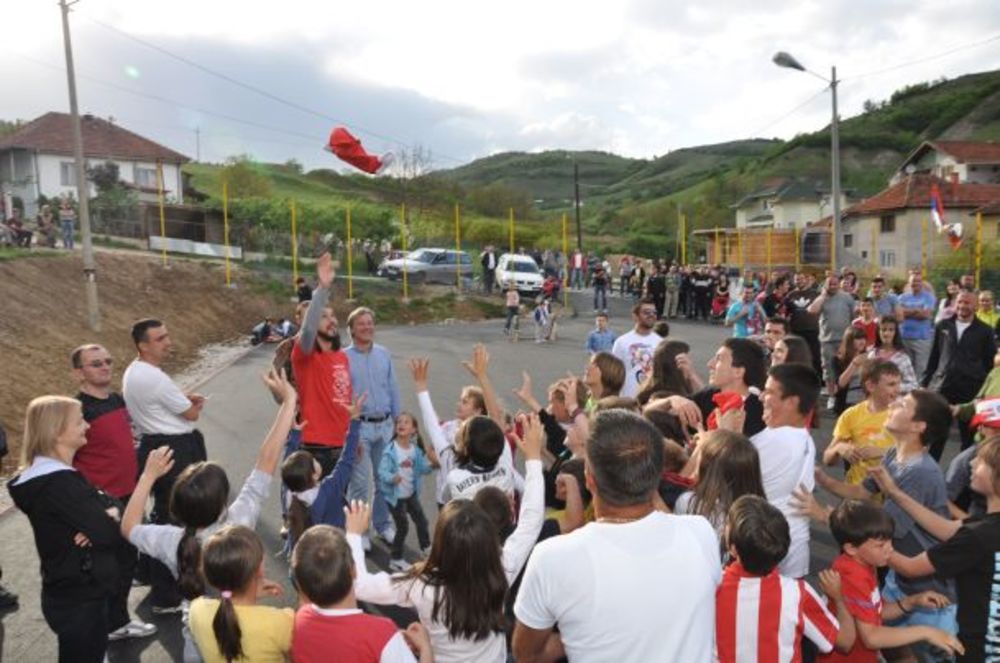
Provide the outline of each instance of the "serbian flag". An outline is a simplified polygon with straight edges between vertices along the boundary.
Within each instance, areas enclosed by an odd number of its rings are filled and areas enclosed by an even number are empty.
[[[945,212],[938,184],[932,183],[930,195],[931,215],[939,233],[947,233],[949,241],[953,250],[957,250],[961,246],[963,229],[961,223],[946,224],[944,220],[945,216]]]
[[[391,154],[379,156],[369,154],[363,147],[360,140],[355,137],[343,127],[335,127],[330,135],[328,144],[325,148],[342,160],[369,174],[376,174],[387,166],[391,161]]]

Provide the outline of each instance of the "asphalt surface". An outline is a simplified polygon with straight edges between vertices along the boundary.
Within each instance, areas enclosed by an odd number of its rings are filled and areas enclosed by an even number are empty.
[[[376,340],[390,349],[400,381],[404,407],[413,413],[419,412],[405,360],[417,356],[429,356],[431,393],[440,418],[451,417],[460,389],[472,380],[460,362],[469,357],[474,343],[487,343],[491,356],[491,377],[509,409],[519,405],[510,391],[520,385],[522,370],[528,370],[534,379],[536,399],[544,403],[546,386],[570,371],[581,373],[588,356],[582,345],[593,323],[587,295],[574,294],[572,298],[581,308],[580,317],[560,316],[557,342],[539,345],[532,341],[530,320],[522,319],[522,340],[517,343],[507,342],[502,333],[503,320],[378,329]],[[200,386],[201,393],[212,395],[198,424],[206,439],[210,458],[223,464],[236,491],[251,469],[260,444],[277,409],[257,376],[270,364],[272,347],[258,347]],[[57,659],[56,639],[41,617],[38,563],[29,522],[14,508],[0,517],[0,564],[3,568],[3,584],[21,596],[18,611],[0,613],[0,661],[45,661]],[[136,617],[157,624],[160,632],[152,638],[112,643],[108,654],[111,661],[160,661],[181,660],[180,616],[153,616],[149,610],[146,586],[133,589],[129,600]],[[257,527],[269,554],[266,562],[268,578],[285,582],[286,595],[272,604],[295,606],[295,597],[287,580],[287,563],[274,553],[282,548],[277,479]],[[671,321],[671,336],[690,342],[693,359],[704,379],[707,375],[706,363],[729,332],[720,326],[677,320]],[[812,571],[827,567],[837,552],[829,532],[813,527]],[[614,297],[608,299],[612,328],[620,334],[631,328],[630,301]],[[436,511],[432,479],[422,485],[422,504],[432,524]],[[822,416],[820,429],[813,432],[820,453],[829,441],[833,421],[831,416]],[[374,567],[388,568],[388,548],[376,542],[368,564]],[[405,609],[378,609],[404,625],[413,618]],[[415,535],[411,526],[408,556],[414,558]],[[946,459],[953,455],[958,444],[949,444]]]

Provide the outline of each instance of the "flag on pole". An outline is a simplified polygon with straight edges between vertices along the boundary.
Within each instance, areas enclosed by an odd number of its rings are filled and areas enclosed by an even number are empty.
[[[388,153],[381,156],[371,155],[363,147],[360,140],[355,137],[343,127],[335,127],[331,133],[326,149],[330,151],[342,160],[369,174],[376,174],[387,166],[392,160],[392,154]]]
[[[931,187],[930,198],[931,212],[931,216],[939,233],[947,233],[949,241],[953,250],[957,250],[961,245],[963,228],[961,223],[945,224],[945,212],[939,188],[937,184],[933,183]]]

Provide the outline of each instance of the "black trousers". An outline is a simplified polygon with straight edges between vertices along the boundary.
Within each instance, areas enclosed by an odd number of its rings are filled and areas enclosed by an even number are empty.
[[[301,449],[309,452],[321,466],[322,478],[331,474],[339,459],[342,452],[342,447],[335,447],[324,445],[302,443]]]
[[[395,506],[389,506],[396,528],[396,535],[391,546],[392,558],[397,559],[402,559],[405,541],[408,534],[409,522],[406,514],[412,519],[417,530],[418,541],[421,548],[427,548],[430,544],[428,522],[421,506],[418,495],[414,494],[408,498],[399,498]]]
[[[138,557],[138,550],[124,539],[116,552],[116,559],[119,571],[119,582],[114,594],[108,600],[108,616],[109,632],[119,629],[131,621],[128,610],[128,600],[133,578],[136,572]],[[130,496],[124,496],[121,501],[127,504]]]
[[[207,460],[207,455],[203,435],[198,430],[182,435],[144,435],[141,440],[138,453],[140,472],[145,466],[147,457],[152,450],[165,445],[173,450],[174,464],[170,471],[155,482],[152,489],[154,504],[149,520],[154,524],[168,524],[172,522],[169,511],[170,494],[176,479],[182,471],[190,465]],[[158,560],[149,559],[150,602],[153,606],[164,607],[175,606],[181,603],[182,599],[176,580],[168,568]]]
[[[58,598],[50,597],[43,588],[41,600],[42,612],[47,624],[57,635],[59,651],[58,663],[103,663],[108,644],[109,623],[108,616],[108,598],[102,598],[86,600]]]

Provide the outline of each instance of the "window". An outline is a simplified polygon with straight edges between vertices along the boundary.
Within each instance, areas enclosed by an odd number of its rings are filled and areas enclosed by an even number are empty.
[[[868,251],[864,250],[861,251],[861,256],[862,260],[867,260],[869,256],[868,255]]]
[[[75,164],[72,162],[60,162],[60,184],[63,186],[76,186]]]
[[[158,188],[157,176],[157,172],[155,168],[145,168],[136,166],[135,169],[135,183],[137,186],[151,188]]]
[[[880,232],[884,234],[890,233],[894,233],[896,228],[895,215],[891,214],[881,216],[880,221]]]
[[[880,267],[887,268],[895,267],[896,263],[896,258],[894,250],[880,250],[879,257],[879,261]]]
[[[853,248],[853,234],[845,234],[843,237],[843,244],[844,248]]]

